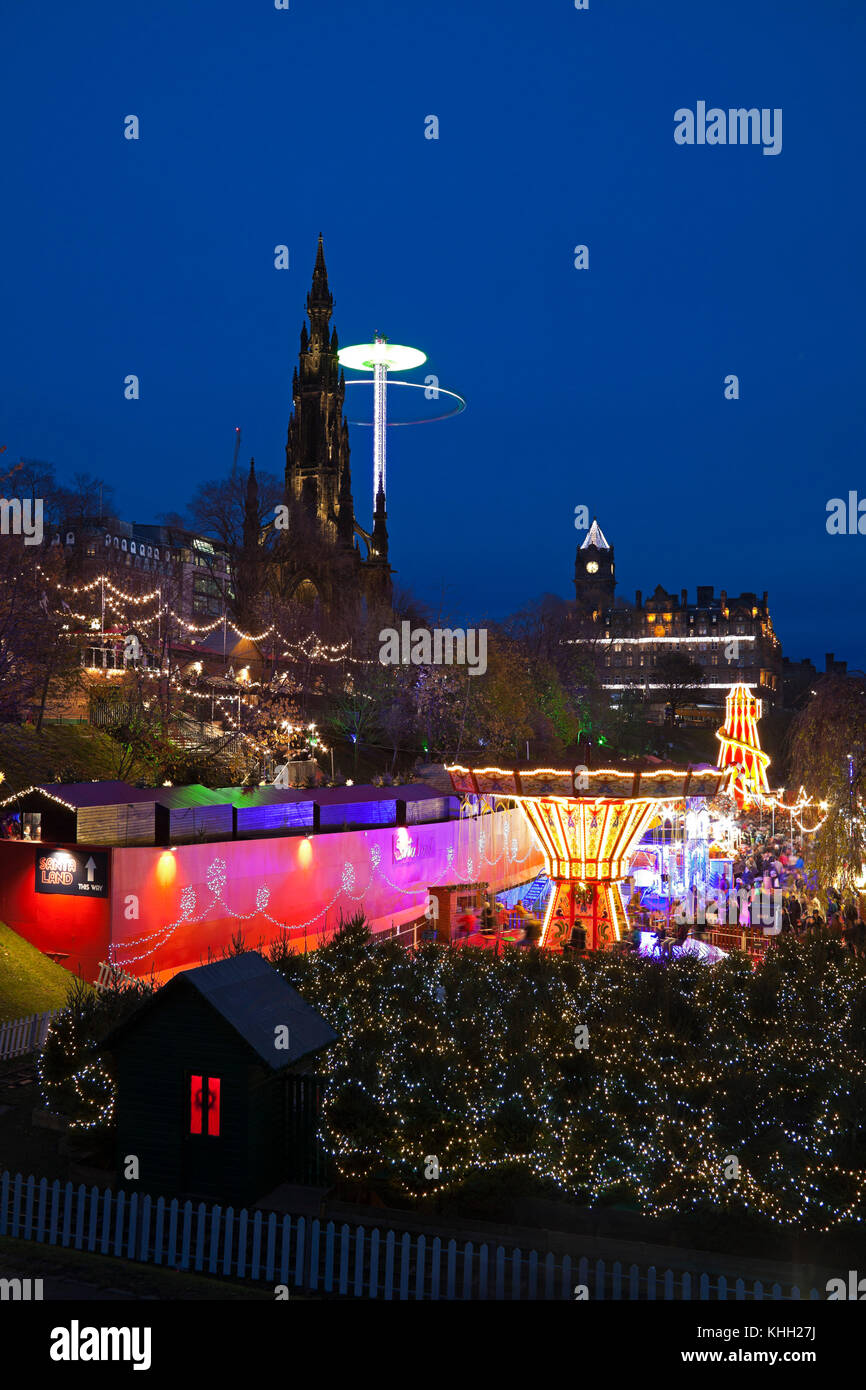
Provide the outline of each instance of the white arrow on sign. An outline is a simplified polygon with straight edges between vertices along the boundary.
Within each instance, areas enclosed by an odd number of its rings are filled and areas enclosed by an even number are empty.
[[[88,860],[85,865],[87,872],[87,882],[91,884],[94,880],[94,874],[96,866],[92,855]]]

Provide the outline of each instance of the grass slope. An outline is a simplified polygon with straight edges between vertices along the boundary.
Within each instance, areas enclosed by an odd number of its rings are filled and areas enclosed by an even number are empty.
[[[58,965],[0,921],[0,1022],[49,1011],[65,1005],[68,988],[73,978],[69,971]]]
[[[112,780],[117,778],[117,768],[121,750],[117,742],[87,724],[45,724],[40,735],[33,725],[0,724],[0,769],[6,776],[0,787],[0,798],[33,785],[51,782],[59,778],[64,781]]]

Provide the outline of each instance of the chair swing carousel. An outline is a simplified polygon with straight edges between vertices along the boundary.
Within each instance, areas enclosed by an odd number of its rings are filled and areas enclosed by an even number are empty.
[[[551,950],[565,945],[576,926],[585,933],[586,949],[603,949],[622,939],[628,925],[620,885],[629,874],[631,861],[644,833],[663,805],[698,797],[713,798],[719,791],[724,776],[719,769],[704,764],[679,768],[637,767],[585,770],[473,768],[455,765],[447,769],[458,795],[491,796],[513,800],[527,818],[545,858],[545,868],[552,885],[539,944]]]

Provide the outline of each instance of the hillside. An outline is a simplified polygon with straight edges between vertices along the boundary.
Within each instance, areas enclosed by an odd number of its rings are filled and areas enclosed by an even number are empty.
[[[68,988],[74,978],[69,971],[58,965],[0,921],[0,1022],[16,1019],[62,1007],[66,1001]]]
[[[38,735],[33,725],[0,724],[0,769],[5,775],[0,787],[0,799],[29,786],[59,780],[67,782],[116,779],[123,751],[120,745],[107,735],[85,723],[53,723],[44,725],[42,732]],[[122,780],[133,780],[129,775]]]

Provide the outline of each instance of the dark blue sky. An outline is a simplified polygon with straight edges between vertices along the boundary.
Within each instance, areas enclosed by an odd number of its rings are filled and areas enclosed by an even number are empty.
[[[52,460],[62,474],[87,469],[116,483],[122,513],[142,521],[182,507],[198,483],[230,465],[236,423],[261,467],[282,470],[293,364],[318,231],[323,231],[340,342],[365,341],[375,328],[428,351],[431,371],[469,400],[465,414],[441,424],[390,432],[389,523],[397,582],[466,616],[499,616],[545,591],[572,594],[575,506],[585,502],[615,546],[621,592],[706,585],[769,592],[777,628],[788,656],[835,654],[864,667],[864,536],[827,536],[826,500],[865,487],[863,73],[866,8],[859,0],[731,0],[723,4],[596,0],[582,13],[571,2],[293,0],[287,13],[262,0],[151,0],[146,6],[48,1],[3,16],[0,98],[4,139],[0,440],[8,454]],[[783,108],[783,153],[770,158],[754,147],[678,147],[673,138],[675,109],[710,105]],[[359,519],[370,521],[370,431],[353,431],[353,474]],[[141,400],[123,400],[125,374],[140,375]],[[573,269],[575,244],[590,245],[590,271]],[[274,270],[273,246],[290,246],[291,270]],[[725,374],[739,374],[741,400],[724,400]],[[140,141],[123,139],[123,116],[140,117]],[[440,117],[440,140],[424,140],[426,115]]]

